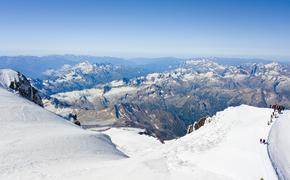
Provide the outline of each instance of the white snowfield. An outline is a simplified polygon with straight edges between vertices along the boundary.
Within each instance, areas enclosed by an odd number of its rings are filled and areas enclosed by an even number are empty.
[[[80,166],[84,169],[85,167],[109,160],[124,158],[127,157],[115,147],[108,136],[98,133],[90,131],[86,131],[55,115],[47,111],[31,102],[1,88],[0,89],[0,180],[6,180],[11,179],[15,180],[32,179],[66,179],[66,177],[78,172]]]
[[[131,155],[131,160],[135,159],[142,167],[136,165],[130,171],[131,175],[140,179],[146,179],[146,177],[159,177],[157,179],[228,179],[236,179],[247,180],[263,178],[267,180],[273,180],[277,179],[275,172],[267,153],[267,146],[259,142],[260,138],[267,139],[268,133],[271,127],[266,124],[270,117],[272,110],[267,108],[259,108],[244,105],[237,107],[232,107],[218,113],[212,118],[211,122],[198,130],[179,139],[168,141],[164,144],[148,147],[142,143],[151,144],[156,144],[153,140],[147,142],[139,136],[128,135],[122,136],[123,133],[118,130],[112,129],[106,132],[122,151],[130,155],[133,151],[136,156]],[[136,152],[139,146],[140,142],[144,148],[140,149],[140,152]],[[127,179],[131,176],[124,174],[121,179]],[[128,141],[132,145],[127,145]],[[139,178],[138,174],[143,174]],[[125,140],[129,137],[130,140]]]
[[[141,130],[129,128],[110,129],[104,132],[106,134],[83,130],[65,121],[59,117],[15,95],[0,88],[0,180],[31,180],[35,179],[68,180],[136,180],[155,179],[166,180],[170,179],[223,180],[227,179],[254,180],[262,178],[266,180],[275,180],[277,177],[267,153],[267,146],[259,142],[260,138],[267,139],[271,126],[266,125],[273,110],[266,108],[257,108],[244,105],[237,107],[232,107],[216,114],[209,123],[190,134],[175,140],[167,141],[163,144],[153,137],[138,134]],[[274,162],[285,178],[289,180],[289,157],[286,152],[290,152],[289,142],[284,143],[289,139],[286,135],[287,130],[278,118],[274,124],[270,137],[270,149]],[[281,118],[284,124],[290,115],[289,111],[285,111]],[[276,131],[286,131],[280,135],[271,136]]]

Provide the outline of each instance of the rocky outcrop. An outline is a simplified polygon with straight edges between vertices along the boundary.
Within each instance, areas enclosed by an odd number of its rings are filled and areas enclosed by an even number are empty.
[[[192,133],[194,129],[194,125],[192,124],[190,124],[187,128],[187,134],[188,134]]]
[[[206,124],[206,122],[208,119],[208,117],[204,117],[199,120],[195,122],[193,126],[194,126],[194,130],[197,130]]]
[[[40,95],[39,94],[38,90],[32,86],[27,78],[22,74],[18,72],[14,71],[10,69],[1,69],[0,72],[0,86],[7,89],[18,93],[23,97],[41,106],[43,106],[43,103]]]

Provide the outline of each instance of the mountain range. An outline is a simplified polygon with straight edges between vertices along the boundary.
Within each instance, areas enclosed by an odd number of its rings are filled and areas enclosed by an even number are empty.
[[[268,63],[248,63],[236,65],[219,64],[207,58],[198,58],[184,61],[177,67],[154,73],[144,73],[144,75],[128,78],[127,71],[119,70],[127,67],[108,63],[96,64],[85,61],[74,65],[65,65],[61,68],[46,70],[45,79],[37,80],[28,78],[20,72],[9,69],[0,70],[0,169],[0,179],[71,179],[153,179],[157,178],[166,179],[188,178],[205,179],[290,179],[289,164],[290,160],[288,154],[290,147],[288,134],[290,114],[288,110],[279,112],[266,107],[272,104],[279,104],[289,108],[289,65],[274,62]],[[80,85],[79,90],[75,90],[75,84]],[[193,128],[186,132],[188,126]],[[57,92],[53,91],[57,87]]]
[[[64,117],[68,118],[70,114],[75,114],[84,128],[125,127],[136,127],[146,129],[148,134],[158,137],[161,140],[173,139],[185,135],[187,127],[200,119],[214,114],[230,106],[237,106],[244,104],[260,107],[267,107],[272,104],[279,104],[289,107],[290,95],[289,89],[290,81],[289,65],[274,62],[270,63],[247,63],[236,65],[231,65],[219,64],[208,58],[197,58],[183,61],[177,68],[155,73],[149,73],[142,76],[131,77],[122,75],[118,77],[107,79],[102,77],[103,71],[97,71],[101,66],[94,65],[87,62],[72,66],[66,66],[65,71],[61,70],[52,71],[57,78],[53,81],[47,80],[43,80],[42,86],[38,86],[40,90],[58,89],[47,82],[66,84],[56,87],[63,87],[63,90],[59,89],[57,93],[53,93],[48,97],[44,97],[44,106],[49,110]],[[86,87],[79,88],[79,90],[67,91],[66,87],[70,86],[75,90],[75,80]],[[114,74],[117,70],[111,70],[109,74]],[[97,82],[87,86],[86,83]],[[72,81],[71,77],[75,77]]]

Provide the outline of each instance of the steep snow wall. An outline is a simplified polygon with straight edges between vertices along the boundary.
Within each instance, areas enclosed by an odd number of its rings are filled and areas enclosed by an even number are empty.
[[[284,111],[273,125],[269,135],[269,142],[268,151],[271,158],[273,164],[280,179],[286,180],[290,179],[290,154],[289,156],[290,150],[290,138],[289,134],[290,128],[290,111]]]

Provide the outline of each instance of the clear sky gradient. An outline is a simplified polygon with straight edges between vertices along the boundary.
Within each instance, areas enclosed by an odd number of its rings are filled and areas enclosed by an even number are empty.
[[[166,56],[188,57],[193,56],[216,56],[277,58],[284,57],[290,57],[290,0],[142,0],[39,0],[0,0],[0,55],[17,55],[21,54],[28,55],[65,54],[84,54],[128,57],[145,56],[149,57]]]

